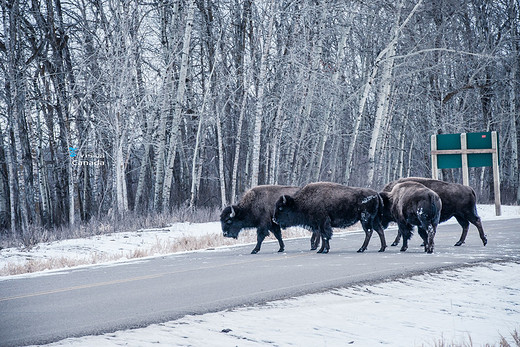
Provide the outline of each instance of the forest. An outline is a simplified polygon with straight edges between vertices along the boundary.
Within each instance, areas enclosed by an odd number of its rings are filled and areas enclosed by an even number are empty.
[[[520,0],[345,0],[1,0],[0,54],[0,233],[27,241],[37,234],[60,227],[84,226],[93,220],[117,220],[175,214],[182,210],[219,209],[238,200],[245,190],[260,184],[303,185],[317,180],[381,189],[388,181],[407,176],[431,177],[430,135],[445,133],[492,131],[499,132],[501,192],[503,204],[520,203],[519,169],[520,103]],[[470,185],[476,190],[479,204],[493,201],[492,168],[471,168]],[[442,180],[462,183],[460,168],[441,171]]]

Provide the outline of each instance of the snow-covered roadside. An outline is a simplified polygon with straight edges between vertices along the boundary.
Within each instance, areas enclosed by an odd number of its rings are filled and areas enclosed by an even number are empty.
[[[123,261],[144,255],[149,256],[157,256],[171,253],[171,245],[186,237],[195,238],[202,238],[206,236],[221,236],[221,230],[219,221],[210,223],[176,223],[167,228],[125,232],[90,237],[81,239],[65,240],[40,244],[28,250],[16,248],[8,248],[0,250],[0,280],[8,278],[5,274],[7,266],[23,266],[32,262],[42,262],[49,261],[53,269],[59,268],[61,263],[68,264],[63,266],[72,266],[69,264],[97,264],[110,261]],[[489,220],[505,218],[520,218],[520,206],[502,206],[502,217],[496,217],[494,205],[478,205],[478,212],[483,220]],[[246,232],[243,232],[235,244],[243,244],[252,242],[255,237],[246,237]],[[293,230],[293,235],[309,236],[309,232]],[[453,217],[448,223],[457,223]],[[229,238],[225,242],[232,242]],[[64,258],[68,261],[60,261]],[[202,249],[207,247],[201,246]]]
[[[520,263],[505,263],[475,266],[416,276],[396,281],[365,285],[359,285],[318,294],[313,294],[286,300],[276,301],[254,307],[248,307],[196,316],[187,316],[181,319],[140,329],[121,331],[104,335],[67,339],[55,343],[50,346],[150,346],[160,344],[172,346],[344,346],[350,344],[356,346],[372,346],[380,344],[391,346],[429,346],[456,345],[481,346],[487,344],[498,345],[502,336],[514,345],[510,334],[516,329],[520,334]]]

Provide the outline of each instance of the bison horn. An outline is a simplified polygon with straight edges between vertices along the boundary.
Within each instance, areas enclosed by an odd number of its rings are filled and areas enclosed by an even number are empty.
[[[236,214],[235,211],[231,205],[231,212],[229,217],[231,218],[235,217]]]
[[[285,195],[282,196],[283,200],[283,204],[286,205],[287,204],[287,200]]]

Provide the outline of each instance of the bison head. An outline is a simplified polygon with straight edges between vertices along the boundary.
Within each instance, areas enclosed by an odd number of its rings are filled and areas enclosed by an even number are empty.
[[[275,208],[273,216],[273,222],[279,225],[283,228],[288,227],[293,225],[292,221],[295,210],[295,199],[288,195],[282,195],[275,204]]]
[[[237,239],[238,235],[240,231],[243,227],[242,212],[239,206],[234,205],[232,206],[225,207],[220,216],[221,225],[224,237],[229,237]]]

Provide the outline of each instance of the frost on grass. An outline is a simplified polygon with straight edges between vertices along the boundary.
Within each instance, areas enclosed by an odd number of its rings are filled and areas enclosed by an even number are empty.
[[[242,231],[237,240],[223,237],[220,227],[220,223],[214,222],[210,223],[177,223],[168,228],[137,231],[94,236],[88,238],[65,240],[39,244],[30,249],[7,248],[0,251],[0,276],[5,276],[85,265],[95,264],[169,254],[173,253],[252,243],[256,243],[256,231],[253,229]],[[296,228],[284,230],[284,238],[299,237],[311,235],[305,230]],[[275,238],[271,236],[268,240]]]

